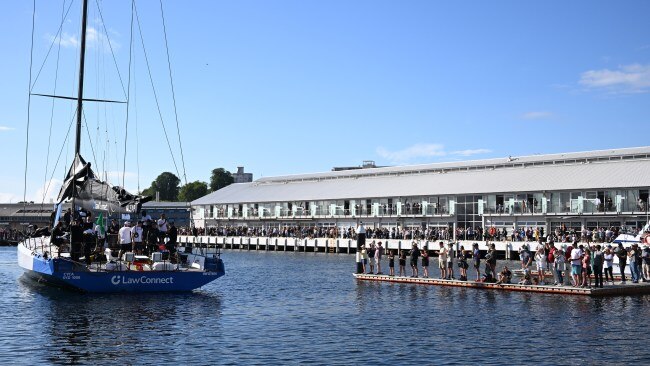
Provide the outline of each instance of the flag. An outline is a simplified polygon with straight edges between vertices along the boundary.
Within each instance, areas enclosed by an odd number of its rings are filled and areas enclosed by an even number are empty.
[[[95,224],[99,227],[98,234],[103,237],[105,235],[105,231],[104,222],[103,213],[99,213],[99,214],[95,222]]]

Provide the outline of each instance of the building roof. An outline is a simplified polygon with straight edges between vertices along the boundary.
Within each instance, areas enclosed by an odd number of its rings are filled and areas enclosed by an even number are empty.
[[[153,209],[176,208],[189,208],[190,204],[189,202],[175,202],[157,201],[159,202],[154,201],[150,201],[143,204],[142,207],[144,209]]]
[[[193,205],[230,203],[300,201],[365,198],[447,195],[485,193],[600,189],[646,187],[650,186],[650,147],[531,156],[393,167],[347,171],[294,175],[258,179],[251,183],[233,184],[193,201]]]

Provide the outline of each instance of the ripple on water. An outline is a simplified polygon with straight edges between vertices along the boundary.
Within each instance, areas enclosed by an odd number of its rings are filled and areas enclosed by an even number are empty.
[[[0,304],[4,311],[0,313],[0,363],[49,364],[239,364],[464,364],[548,364],[619,363],[624,353],[626,362],[643,362],[650,358],[650,351],[640,345],[648,321],[650,296],[602,299],[536,294],[483,291],[469,289],[384,283],[358,282],[351,277],[354,257],[343,255],[228,251],[223,254],[228,275],[191,294],[84,295],[46,287],[23,279],[15,261],[15,248],[0,248]],[[548,349],[565,350],[570,343],[572,358],[558,351],[549,358]]]

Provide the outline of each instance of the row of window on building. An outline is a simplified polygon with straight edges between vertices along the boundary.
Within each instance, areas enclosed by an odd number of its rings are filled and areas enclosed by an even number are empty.
[[[198,218],[214,219],[225,218],[271,218],[296,217],[351,216],[355,217],[372,216],[376,217],[387,216],[437,216],[454,215],[463,217],[462,221],[480,221],[481,216],[524,214],[545,214],[549,213],[562,214],[635,212],[647,212],[648,189],[626,189],[622,190],[544,192],[451,196],[407,197],[363,199],[277,202],[208,205],[200,207],[201,212]]]

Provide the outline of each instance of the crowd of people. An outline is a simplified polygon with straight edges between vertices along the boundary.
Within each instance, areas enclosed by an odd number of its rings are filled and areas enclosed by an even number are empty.
[[[17,242],[23,239],[25,234],[21,231],[13,228],[7,227],[3,227],[1,228],[0,229],[0,242]]]
[[[602,227],[576,229],[567,227],[563,224],[548,233],[541,227],[524,226],[514,229],[499,228],[492,226],[486,228],[478,227],[456,227],[456,240],[531,242],[550,239],[555,242],[570,243],[574,241],[582,241],[588,243],[612,243],[620,233],[638,234],[640,229],[636,228]],[[234,226],[220,226],[204,228],[190,227],[179,227],[179,235],[210,236],[278,237],[303,239],[326,238],[356,239],[356,227],[328,227],[296,224],[297,225],[249,227],[244,225]],[[413,240],[433,241],[454,239],[454,230],[451,226],[444,227],[430,226],[425,228],[417,227],[366,227],[366,237],[370,239]]]
[[[402,249],[386,251],[381,241],[377,242],[374,240],[358,249],[358,259],[362,272],[370,274],[383,274],[381,270],[382,258],[387,257],[389,270],[388,276],[395,276],[395,260],[397,256],[398,266],[398,276],[408,276],[406,266],[407,260],[411,268],[411,276],[416,278],[420,276],[419,266],[422,266],[422,276],[427,279],[430,274],[429,270],[431,253],[436,254],[438,258],[439,279],[468,281],[468,269],[472,266],[476,273],[476,281],[485,282],[497,282],[497,278],[503,282],[507,278],[500,278],[496,271],[497,265],[497,255],[494,243],[490,244],[488,250],[482,259],[478,243],[474,243],[471,248],[465,249],[462,244],[456,249],[454,243],[439,242],[437,249],[429,248],[424,244],[421,249],[417,242],[413,240],[411,250]],[[481,274],[481,262],[485,264],[483,276]],[[511,272],[506,280],[510,282]],[[458,270],[458,278],[455,271],[456,266]]]
[[[154,220],[144,209],[136,222],[125,221],[121,227],[117,219],[112,219],[106,228],[102,220],[94,220],[92,212],[82,209],[73,213],[69,208],[49,233],[48,228],[41,228],[35,236],[50,235],[50,243],[70,252],[71,260],[78,261],[83,257],[86,263],[90,264],[93,259],[104,259],[104,250],[108,248],[118,250],[118,258],[123,253],[129,252],[148,255],[156,251],[165,250],[173,253],[177,242],[178,231],[173,222],[166,219],[165,214],[161,214],[160,219]]]
[[[179,228],[179,235],[208,236],[224,236],[229,237],[233,236],[258,237],[273,237],[296,238],[300,239],[327,238],[356,239],[357,235],[356,228],[352,227],[329,227],[306,225],[274,226],[250,227],[241,225],[239,226],[223,226],[203,228],[191,227],[183,227]],[[453,236],[453,229],[450,227],[433,227],[423,228],[418,227],[412,228],[394,227],[390,228],[384,227],[375,228],[369,227],[365,228],[367,237],[373,239],[422,240],[450,240]]]
[[[615,247],[610,244],[587,243],[583,244],[577,241],[569,244],[549,241],[538,241],[532,253],[528,244],[522,245],[519,254],[521,265],[522,278],[518,283],[524,285],[541,285],[570,286],[586,288],[601,288],[607,283],[614,285],[613,270],[616,256],[621,277],[621,283],[625,284],[627,280],[625,272],[626,266],[630,267],[631,283],[650,282],[650,246],[635,244],[626,249],[620,243]],[[360,264],[362,273],[382,275],[382,260],[387,257],[389,271],[387,276],[395,276],[395,258],[397,257],[398,271],[396,276],[407,276],[407,261],[411,268],[410,277],[420,277],[419,267],[424,278],[429,278],[430,254],[437,255],[439,279],[468,281],[468,270],[471,266],[476,272],[475,280],[479,282],[501,283],[511,283],[513,274],[512,270],[506,265],[497,273],[497,254],[493,243],[488,245],[488,249],[483,257],[477,243],[472,244],[472,248],[465,249],[463,245],[457,246],[453,243],[439,242],[437,248],[420,247],[414,240],[411,249],[387,250],[381,243],[374,240],[359,248],[357,260]]]
[[[522,270],[524,274],[522,284],[533,284],[540,285],[551,284],[546,282],[546,273],[551,272],[554,285],[561,286],[568,284],[575,287],[602,288],[606,283],[614,284],[613,270],[616,257],[618,260],[618,265],[621,276],[621,283],[626,283],[625,268],[629,267],[632,283],[646,282],[650,281],[650,247],[635,243],[626,249],[621,242],[615,247],[611,244],[604,245],[592,243],[582,244],[576,241],[570,244],[563,243],[559,245],[551,241],[544,243],[538,243],[533,255],[527,245],[523,245],[519,252]],[[536,276],[530,271],[534,261]],[[595,281],[592,286],[592,275]]]

